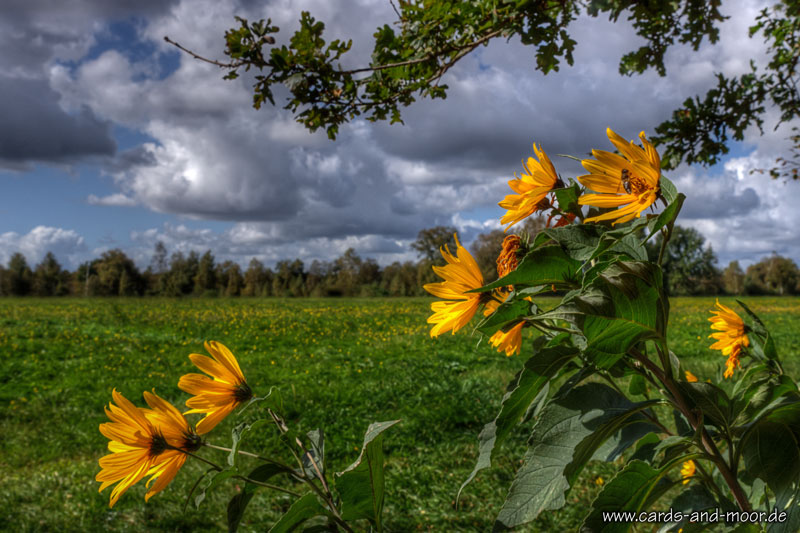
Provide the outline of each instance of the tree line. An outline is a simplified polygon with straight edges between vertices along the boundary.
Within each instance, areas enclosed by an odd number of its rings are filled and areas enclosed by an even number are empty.
[[[314,260],[308,265],[299,259],[279,261],[272,269],[253,257],[244,271],[235,261],[217,262],[210,249],[201,255],[197,251],[169,253],[162,241],[156,244],[150,264],[143,272],[121,249],[105,251],[100,257],[84,263],[71,272],[60,265],[53,253],[48,252],[37,266],[30,268],[24,255],[16,252],[5,266],[0,265],[0,296],[143,296],[260,297],[415,296],[427,294],[422,288],[424,284],[440,281],[430,267],[443,264],[439,248],[446,243],[455,252],[455,228],[443,226],[421,230],[411,246],[418,255],[418,261],[395,262],[382,268],[373,258],[362,258],[351,248],[333,261]],[[800,271],[793,260],[773,254],[743,270],[736,260],[723,269],[718,269],[716,254],[698,231],[676,225],[662,264],[667,290],[674,295],[753,294],[758,295],[779,295],[800,294]],[[470,249],[487,283],[496,279],[496,259],[500,252],[505,234],[501,229],[479,235]],[[533,236],[546,226],[543,219],[532,217],[518,231]],[[657,256],[661,243],[657,238],[646,247],[653,259]]]

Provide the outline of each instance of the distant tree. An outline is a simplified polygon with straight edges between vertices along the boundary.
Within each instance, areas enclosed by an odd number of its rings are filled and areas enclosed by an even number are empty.
[[[100,295],[111,296],[121,295],[126,296],[141,294],[143,290],[143,279],[134,262],[119,248],[104,252],[94,266],[97,272]]]
[[[164,285],[164,295],[171,296],[178,296],[191,294],[194,287],[194,279],[197,274],[199,265],[199,257],[196,251],[192,251],[186,256],[181,252],[173,253],[170,260],[170,269],[165,277],[166,281]]]
[[[222,274],[221,279],[225,281],[225,288],[222,294],[227,297],[235,297],[240,295],[243,283],[243,278],[240,266],[235,262],[229,260],[220,265]]]
[[[96,265],[99,260],[96,259],[82,263],[70,277],[70,294],[74,296],[82,296],[84,297],[95,296],[99,294],[99,285]]]
[[[547,218],[539,214],[535,214],[526,218],[521,225],[513,226],[505,233],[510,234],[525,234],[531,241],[540,232],[547,227]]]
[[[299,258],[292,261],[288,260],[282,260],[277,263],[275,273],[272,284],[272,294],[276,296],[283,297],[289,296],[294,297],[303,296],[304,282],[304,267],[303,263]]]
[[[410,245],[423,260],[440,264],[444,262],[440,253],[440,249],[446,244],[452,253],[456,252],[455,242],[453,237],[457,230],[451,226],[437,226],[435,227],[421,230],[418,234],[416,240]]]
[[[6,272],[6,285],[8,294],[16,296],[23,296],[29,294],[31,289],[33,274],[23,254],[16,252],[11,257],[8,264]]]
[[[210,250],[207,250],[199,260],[197,273],[194,278],[194,287],[193,292],[198,295],[208,295],[215,292],[224,292],[227,287],[223,286],[221,291],[217,291],[216,275],[215,271],[214,258]]]
[[[61,296],[68,293],[69,287],[68,279],[69,273],[63,269],[52,252],[48,252],[36,268],[33,275],[33,293],[38,296]]]
[[[782,295],[795,293],[800,279],[800,273],[796,264],[791,259],[782,257],[774,253],[755,264],[749,266],[746,272],[745,283],[746,292],[750,294],[775,294]]]
[[[471,246],[471,252],[483,275],[484,281],[488,283],[497,279],[497,268],[496,261],[502,249],[502,244],[507,234],[504,230],[497,229],[488,233],[480,234],[478,236]]]
[[[722,276],[724,288],[727,293],[739,295],[744,292],[745,284],[745,274],[740,267],[739,262],[734,260],[730,262],[723,272]]]
[[[167,250],[163,242],[164,241],[158,241],[155,246],[154,252],[151,260],[150,267],[153,272],[157,274],[162,274],[166,272],[168,268],[167,255]]]
[[[241,293],[244,296],[262,296],[266,279],[264,264],[255,258],[252,258],[244,275],[244,286]]]
[[[6,280],[7,276],[5,267],[0,263],[0,297],[7,296],[8,292],[6,286]]]
[[[721,289],[721,280],[720,275],[715,266],[717,260],[711,246],[705,247],[705,238],[696,230],[675,225],[673,229],[671,238],[666,248],[664,257],[661,265],[664,278],[664,284],[669,294],[674,295],[715,294]],[[651,260],[656,260],[661,247],[662,235],[659,235],[655,240],[648,244],[648,250]]]

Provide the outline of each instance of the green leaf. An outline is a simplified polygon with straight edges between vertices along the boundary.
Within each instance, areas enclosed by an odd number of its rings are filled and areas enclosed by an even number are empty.
[[[523,465],[517,472],[505,502],[497,518],[496,527],[515,527],[535,519],[542,511],[562,508],[565,503],[565,494],[570,488],[570,480],[579,474],[589,456],[605,460],[618,454],[633,439],[619,432],[612,438],[605,439],[614,425],[627,419],[626,412],[638,407],[611,388],[601,383],[589,383],[572,389],[562,397],[549,403],[543,410],[533,431]],[[600,435],[585,440],[599,429]],[[653,430],[641,427],[642,435]]]
[[[540,285],[563,284],[573,285],[577,284],[577,276],[580,271],[581,263],[569,257],[561,247],[552,245],[530,250],[520,262],[516,269],[505,276],[494,282],[469,292],[484,292],[509,285],[534,286]]]
[[[642,375],[637,373],[632,376],[629,383],[628,392],[631,396],[644,395],[647,393],[647,383],[645,379]]]
[[[660,190],[661,194],[664,198],[668,204],[672,204],[678,197],[678,193],[677,189],[673,183],[667,178],[662,174],[659,180]]]
[[[689,402],[690,409],[698,409],[703,413],[704,423],[713,425],[726,431],[730,428],[732,420],[733,406],[725,391],[713,384],[701,382],[678,382],[678,386],[683,392]]]
[[[580,211],[580,207],[578,203],[578,198],[580,191],[580,187],[577,183],[573,183],[570,187],[562,188],[554,190],[558,204],[559,209],[564,212],[576,214]]]
[[[322,515],[329,516],[330,514],[319,502],[316,496],[312,493],[308,493],[294,502],[285,514],[269,529],[269,533],[289,533],[293,531],[304,522],[313,517]]]
[[[234,467],[234,469],[238,469],[239,461],[239,455],[238,451],[240,446],[242,437],[250,431],[266,424],[267,422],[264,418],[251,423],[241,423],[235,426],[232,430],[232,443],[230,452],[227,459],[228,464]]]
[[[668,315],[668,305],[661,291],[661,275],[657,266],[641,262],[618,262],[609,266],[592,284],[589,290],[572,300],[583,314],[581,328],[587,341],[585,355],[600,368],[609,368],[636,343],[648,339],[663,339]]]
[[[519,300],[513,300],[509,302],[505,302],[498,307],[495,312],[481,320],[476,327],[476,330],[486,335],[490,336],[498,330],[509,324],[529,315],[531,310],[531,302],[521,299]]]
[[[457,502],[462,491],[475,477],[479,471],[490,467],[494,450],[505,440],[543,388],[566,364],[578,354],[577,349],[563,345],[559,345],[542,349],[526,361],[524,368],[520,371],[503,398],[500,411],[495,420],[486,424],[479,435],[479,457],[473,470],[458,491]]]
[[[560,245],[571,258],[581,262],[589,260],[597,247],[601,237],[605,230],[605,227],[595,224],[570,224],[570,225],[554,228],[547,228],[541,231]]]
[[[746,438],[740,443],[747,475],[751,478],[761,478],[775,494],[792,489],[800,476],[800,450],[797,437],[788,425],[767,420],[763,420],[749,431]]]
[[[216,472],[208,478],[208,481],[200,489],[198,493],[195,497],[195,507],[198,509],[206,497],[206,493],[209,492],[226,480],[239,474],[238,470],[234,468],[229,468]]]
[[[382,531],[381,517],[384,498],[384,460],[382,447],[383,431],[396,424],[400,420],[381,422],[371,424],[366,432],[363,445],[358,459],[342,472],[336,473],[336,485],[341,501],[341,515],[344,520],[368,519],[378,531]]]
[[[634,459],[604,487],[593,503],[591,512],[585,519],[582,526],[582,531],[609,533],[625,532],[629,530],[632,524],[624,522],[607,522],[603,520],[603,512],[639,512],[650,508],[650,504],[655,501],[670,487],[670,483],[661,481],[666,472],[673,465],[668,465],[661,469],[655,469],[643,462]]]
[[[665,226],[675,221],[686,198],[684,194],[679,193],[674,201],[673,201],[656,217],[648,221],[648,225],[649,233],[645,239],[645,241],[649,240],[652,236]]]
[[[227,511],[228,529],[229,533],[235,533],[237,530],[242,518],[244,512],[249,502],[255,494],[251,491],[243,490],[241,492],[232,497],[228,504]]]

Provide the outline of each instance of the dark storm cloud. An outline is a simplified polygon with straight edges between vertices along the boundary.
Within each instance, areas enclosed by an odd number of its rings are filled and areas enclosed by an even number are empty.
[[[34,161],[57,162],[71,162],[86,156],[101,156],[113,154],[116,148],[108,122],[98,120],[90,109],[84,108],[75,115],[66,114],[58,105],[58,95],[44,82],[39,80],[15,79],[0,75],[0,165],[18,168],[20,164]]]

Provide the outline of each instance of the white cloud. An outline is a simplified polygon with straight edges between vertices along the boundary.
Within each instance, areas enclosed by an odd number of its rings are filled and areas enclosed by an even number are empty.
[[[91,193],[87,198],[87,202],[91,205],[112,206],[133,206],[137,205],[137,201],[120,193],[115,193],[103,197],[99,197]]]
[[[21,235],[15,232],[8,232],[0,234],[0,263],[5,265],[14,253],[23,253],[30,267],[34,268],[47,252],[51,252],[61,261],[67,261],[61,265],[72,269],[78,264],[80,255],[87,250],[84,238],[73,230],[44,226],[36,226],[29,233]]]

